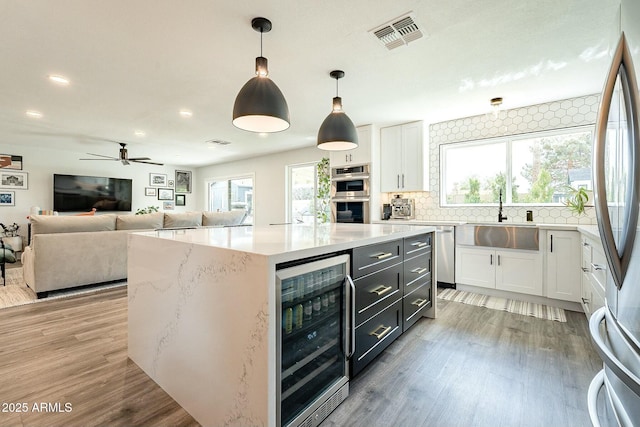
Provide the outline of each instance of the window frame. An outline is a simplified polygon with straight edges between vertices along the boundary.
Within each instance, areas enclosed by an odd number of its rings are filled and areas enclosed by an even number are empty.
[[[506,196],[503,200],[503,205],[508,206],[542,206],[555,207],[564,206],[562,202],[554,203],[527,203],[521,202],[513,203],[511,200],[512,189],[513,165],[512,156],[513,152],[512,145],[518,141],[563,135],[581,133],[590,133],[592,142],[594,137],[595,130],[594,125],[582,125],[571,127],[511,135],[489,138],[440,144],[439,149],[439,177],[440,181],[439,188],[440,195],[439,200],[439,206],[442,208],[457,208],[489,206],[497,206],[499,203],[447,203],[446,182],[444,165],[446,161],[446,152],[448,148],[460,147],[465,146],[469,147],[502,143],[506,144],[505,170],[506,178]]]
[[[212,177],[205,180],[205,186],[206,190],[205,201],[206,210],[210,211],[212,209],[211,204],[211,185],[216,182],[226,181],[229,182],[234,180],[251,179],[252,183],[252,208],[251,215],[246,217],[242,224],[248,224],[252,225],[255,224],[256,212],[256,184],[255,173],[243,173],[245,174],[232,175],[217,177]],[[249,217],[251,217],[251,221],[250,223],[245,220]],[[228,211],[231,211],[231,203],[229,203]]]
[[[285,222],[292,223],[296,219],[292,217],[293,200],[292,193],[292,173],[295,168],[297,168],[313,166],[313,172],[314,178],[313,182],[314,188],[313,192],[314,194],[314,201],[313,205],[314,211],[314,224],[317,223],[318,219],[316,215],[317,207],[317,203],[318,181],[317,177],[319,160],[317,161],[305,162],[286,165],[286,193],[285,197],[286,201],[286,209]]]

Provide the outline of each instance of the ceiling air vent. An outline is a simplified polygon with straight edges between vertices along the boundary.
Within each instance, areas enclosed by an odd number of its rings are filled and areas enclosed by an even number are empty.
[[[413,17],[410,13],[397,18],[385,24],[370,31],[390,50],[407,44],[423,37],[423,33],[417,25]]]

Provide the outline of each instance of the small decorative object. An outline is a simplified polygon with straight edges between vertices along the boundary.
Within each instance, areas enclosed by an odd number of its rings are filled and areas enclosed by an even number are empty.
[[[192,189],[192,172],[188,171],[176,170],[175,173],[175,189],[176,193],[191,193]]]
[[[155,206],[149,206],[147,207],[138,209],[135,213],[135,215],[139,215],[157,212],[159,211],[159,207]]]
[[[4,170],[0,171],[0,188],[21,189],[28,189],[28,174],[25,172],[19,172]]]
[[[178,206],[185,206],[186,204],[186,195],[182,194],[177,194],[175,200],[175,205]]]
[[[174,187],[175,183],[174,184],[174,180],[169,180],[168,183],[168,187]]]
[[[174,199],[174,191],[173,189],[165,188],[161,188],[159,189],[158,190],[158,200],[169,200],[173,201]]]
[[[145,196],[157,196],[157,188],[151,187],[145,187]]]
[[[325,157],[317,164],[317,180],[318,184],[317,195],[317,200],[316,217],[320,223],[324,223],[329,222],[330,210],[330,198],[331,186],[329,162],[329,158]]]
[[[17,232],[20,227],[17,223],[14,222],[13,224],[6,226],[0,222],[0,226],[2,227],[3,233],[2,231],[3,237],[15,237],[18,235]]]
[[[173,201],[167,201],[163,202],[163,210],[174,210],[175,205]]]
[[[13,191],[0,191],[0,206],[15,206],[15,192]]]
[[[570,197],[566,200],[565,204],[570,210],[578,215],[585,214],[585,206],[589,199],[588,193],[586,188],[582,187],[578,188],[569,187]]]
[[[150,173],[150,184],[151,186],[160,187],[166,187],[167,185],[167,174]]]
[[[22,170],[22,156],[4,154],[0,154],[0,169]]]

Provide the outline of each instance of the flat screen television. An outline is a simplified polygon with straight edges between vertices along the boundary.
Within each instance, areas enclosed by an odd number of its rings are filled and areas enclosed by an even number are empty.
[[[93,207],[100,211],[131,211],[132,199],[132,179],[86,176],[54,174],[53,178],[54,196],[53,209],[59,212],[73,212],[90,211]]]

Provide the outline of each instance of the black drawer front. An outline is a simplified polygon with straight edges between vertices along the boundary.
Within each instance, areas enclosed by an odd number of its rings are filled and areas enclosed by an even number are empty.
[[[397,240],[373,245],[356,248],[353,251],[352,266],[353,264],[352,277],[357,278],[370,273],[381,269],[385,267],[402,261],[402,240]]]
[[[403,282],[402,278],[403,266],[402,262],[397,264],[355,280],[354,282],[356,289],[355,295],[356,315],[355,323],[356,327],[377,313],[385,307],[401,299],[403,294],[402,290]]]
[[[421,286],[413,292],[403,298],[403,333],[411,326],[423,315],[425,311],[432,307],[432,288],[430,283]]]
[[[363,324],[355,330],[355,352],[351,360],[351,376],[355,376],[359,372],[388,346],[402,333],[402,301],[397,301]]]
[[[403,247],[405,258],[406,259],[410,258],[417,255],[428,252],[431,252],[432,242],[432,233],[426,233],[424,234],[404,239]]]
[[[404,294],[411,292],[411,291],[427,281],[431,281],[431,265],[432,263],[430,253],[427,253],[411,259],[404,262]]]

